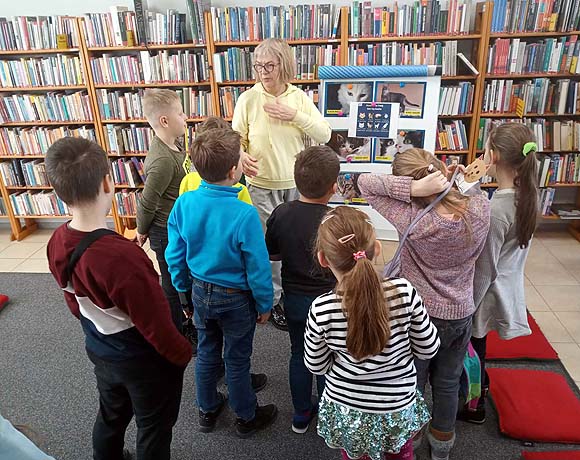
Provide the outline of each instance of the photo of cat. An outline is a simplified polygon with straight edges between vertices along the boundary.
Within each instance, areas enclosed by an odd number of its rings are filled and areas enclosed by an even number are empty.
[[[423,118],[424,105],[425,99],[426,83],[392,82],[381,82],[376,84],[375,102],[381,102],[400,103],[400,118]]]
[[[359,176],[365,172],[341,172],[337,179],[337,192],[330,199],[330,203],[343,204],[367,204],[366,200],[362,198],[360,190],[357,185]]]
[[[377,143],[374,161],[379,162],[392,162],[396,155],[412,148],[424,148],[425,130],[402,130],[398,132],[396,139],[382,139]]]
[[[323,112],[323,116],[328,117],[349,116],[351,102],[371,102],[373,95],[373,83],[360,82],[362,83],[325,83],[325,106]]]
[[[341,162],[370,162],[372,150],[372,139],[368,138],[364,138],[348,137],[347,130],[336,130],[332,132],[330,140],[327,144],[330,147],[336,152]]]

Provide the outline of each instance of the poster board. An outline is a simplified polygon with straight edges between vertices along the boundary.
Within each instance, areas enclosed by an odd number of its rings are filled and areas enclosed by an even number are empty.
[[[359,207],[369,214],[380,239],[398,239],[397,232],[383,217],[369,207],[361,196],[357,186],[358,176],[362,173],[391,173],[391,162],[397,154],[414,147],[420,147],[433,152],[436,144],[441,68],[434,66],[324,66],[319,68],[320,85],[319,90],[319,109],[332,128],[332,135],[328,144],[337,154],[341,162],[341,173],[338,180],[338,192],[330,200],[331,205],[345,204]],[[395,136],[390,138],[383,135],[369,136],[370,132],[358,131],[363,137],[353,136],[353,122],[357,117],[351,117],[351,109],[358,108],[359,112],[368,113],[374,102],[374,110],[384,104],[398,110],[398,116],[393,118]]]

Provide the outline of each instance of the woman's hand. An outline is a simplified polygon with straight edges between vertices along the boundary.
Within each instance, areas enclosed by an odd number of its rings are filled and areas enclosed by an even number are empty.
[[[445,190],[449,183],[441,171],[437,171],[437,172],[430,174],[419,180],[413,180],[411,183],[411,197],[428,197],[440,193]]]
[[[244,174],[249,177],[254,177],[259,173],[258,165],[258,161],[254,158],[245,152],[243,151],[241,152],[242,160],[242,169]]]
[[[264,104],[263,109],[270,117],[284,121],[292,121],[296,117],[297,111],[296,109],[292,108],[287,105],[280,102],[277,97],[275,103],[268,103]]]

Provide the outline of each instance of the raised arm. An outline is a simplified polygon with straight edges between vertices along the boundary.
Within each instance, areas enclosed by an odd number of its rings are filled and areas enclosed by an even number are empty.
[[[302,96],[304,100],[302,110],[297,110],[295,117],[292,121],[295,125],[316,142],[322,144],[327,143],[330,139],[332,131],[330,125],[324,118],[310,97],[303,93]]]

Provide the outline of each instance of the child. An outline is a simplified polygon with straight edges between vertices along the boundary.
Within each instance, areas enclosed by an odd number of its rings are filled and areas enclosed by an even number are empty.
[[[292,430],[297,433],[305,433],[317,412],[317,405],[312,403],[312,375],[304,366],[304,334],[309,307],[315,298],[333,289],[337,281],[329,270],[322,270],[315,260],[313,250],[319,225],[323,217],[328,211],[328,201],[336,190],[336,182],[340,169],[340,162],[335,152],[328,146],[312,146],[298,154],[294,167],[294,177],[300,196],[299,200],[281,204],[273,212],[267,221],[266,242],[271,260],[282,261],[282,285],[285,295],[285,310],[291,344],[291,355],[289,369],[289,377],[294,411]],[[322,395],[324,384],[323,377],[317,377],[318,397]]]
[[[168,221],[169,243],[165,255],[174,285],[179,292],[188,293],[191,289],[194,308],[194,321],[199,333],[199,342],[195,376],[196,382],[200,429],[203,433],[212,431],[225,404],[225,396],[216,390],[219,371],[221,367],[223,346],[230,405],[237,416],[236,427],[238,436],[245,438],[270,425],[276,419],[277,409],[275,405],[257,406],[255,391],[251,387],[250,364],[256,322],[263,324],[268,321],[272,304],[272,282],[267,251],[257,211],[237,198],[240,189],[233,186],[239,181],[242,171],[240,160],[240,135],[230,129],[212,129],[198,135],[192,144],[192,161],[203,180],[199,189],[182,195],[177,200]]]
[[[198,172],[194,171],[189,172],[189,166],[186,169],[186,175],[181,182],[180,186],[179,195],[180,195],[186,192],[198,189],[202,180]],[[220,117],[209,117],[197,126],[196,133],[198,135],[210,129],[231,129],[231,125]],[[240,183],[236,183],[234,187],[241,187],[241,191],[238,195],[238,199],[251,205],[252,203],[247,187]]]
[[[95,460],[122,460],[125,431],[135,413],[137,428],[137,451],[139,459],[156,460],[169,459],[173,427],[177,419],[180,405],[184,370],[191,357],[191,345],[177,330],[172,320],[169,305],[159,284],[159,277],[146,253],[133,243],[107,228],[106,217],[109,212],[114,192],[107,155],[96,143],[80,138],[67,137],[57,141],[49,148],[45,160],[47,175],[57,194],[70,208],[74,218],[55,231],[48,244],[47,254],[50,270],[63,291],[69,309],[79,319],[84,332],[87,353],[94,366],[99,394],[99,410],[93,431],[93,455]]]
[[[471,333],[472,316],[475,310],[472,290],[475,262],[482,250],[489,227],[489,202],[482,194],[466,198],[456,190],[451,190],[439,204],[419,221],[407,239],[401,254],[401,274],[412,283],[423,298],[428,312],[439,333],[441,348],[433,360],[416,360],[418,389],[423,393],[429,375],[433,393],[433,418],[427,434],[433,460],[447,460],[455,439],[455,426],[458,404],[458,393],[464,358]],[[393,164],[393,175],[364,174],[359,177],[359,188],[372,207],[394,225],[400,235],[404,233],[415,216],[448,185],[444,175],[448,172],[446,166],[432,154],[422,149],[411,149],[396,155]],[[427,187],[431,183],[440,187]]]
[[[341,205],[328,213],[320,225],[316,247],[320,264],[331,269],[338,281],[337,290],[318,297],[311,306],[305,333],[305,364],[312,372],[319,375],[326,374],[326,387],[320,403],[318,431],[330,447],[343,449],[343,458],[398,459],[413,460],[412,438],[429,420],[428,408],[416,388],[416,373],[413,358],[428,359],[434,356],[439,346],[437,331],[430,321],[420,297],[410,283],[404,279],[380,280],[372,261],[379,255],[381,246],[366,213]]]
[[[161,274],[161,284],[171,307],[173,318],[176,325],[181,331],[183,320],[182,306],[176,290],[172,285],[164,254],[167,246],[167,220],[175,201],[179,195],[180,183],[185,175],[182,165],[186,155],[175,141],[185,133],[186,117],[183,111],[179,97],[175,91],[164,89],[146,89],[143,98],[143,112],[155,134],[145,161],[144,168],[146,179],[141,199],[137,207],[137,234],[138,244],[143,245],[149,237],[151,249],[155,252]],[[195,332],[190,335],[195,351],[197,338]]]
[[[491,200],[491,221],[490,230],[483,250],[476,264],[474,284],[474,301],[477,308],[473,322],[472,343],[481,361],[483,391],[477,410],[464,412],[462,418],[475,423],[483,423],[485,419],[485,398],[489,384],[485,368],[486,336],[491,331],[496,330],[502,339],[506,340],[530,334],[527,318],[524,283],[524,269],[531,239],[536,226],[538,188],[537,183],[538,172],[536,153],[537,147],[532,133],[525,125],[517,123],[504,123],[491,132],[486,145],[485,160],[491,167],[490,174],[497,178],[498,188]]]

